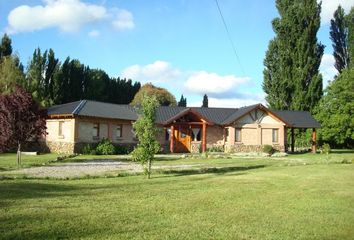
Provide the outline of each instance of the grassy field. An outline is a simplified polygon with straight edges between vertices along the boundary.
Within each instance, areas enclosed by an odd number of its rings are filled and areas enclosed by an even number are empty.
[[[155,173],[150,181],[141,176],[71,180],[39,180],[20,179],[0,181],[0,239],[354,239],[354,164],[339,164],[344,160],[354,159],[354,154],[349,152],[338,152],[329,156],[306,154],[297,154],[282,158],[269,158],[203,159],[199,158],[187,159],[161,159],[154,163],[158,165],[172,164],[208,164],[211,168],[204,168],[204,172],[197,169]]]
[[[44,164],[48,164],[50,162],[55,160],[55,159],[60,155],[52,153],[54,154],[33,155],[22,155],[21,160],[22,158],[22,167],[26,167],[39,166]],[[17,169],[17,157],[16,153],[3,153],[5,154],[0,154],[0,171],[3,171]]]

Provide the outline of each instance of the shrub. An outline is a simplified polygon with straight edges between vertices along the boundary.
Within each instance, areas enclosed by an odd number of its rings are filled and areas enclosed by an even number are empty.
[[[224,148],[223,145],[213,145],[212,147],[208,148],[208,152],[224,152]]]
[[[92,154],[93,149],[94,150],[90,144],[88,144],[84,146],[82,150],[82,154]]]
[[[270,145],[264,145],[263,148],[263,152],[268,154],[271,155],[275,152],[275,149]]]
[[[326,143],[322,145],[322,151],[320,151],[324,154],[328,154],[327,155],[330,153],[331,149],[329,144]]]
[[[115,147],[115,150],[116,154],[129,154],[131,151],[128,147],[120,145],[119,145]]]
[[[116,149],[115,147],[110,140],[106,139],[104,139],[100,141],[95,150],[97,155],[114,155],[116,153]]]

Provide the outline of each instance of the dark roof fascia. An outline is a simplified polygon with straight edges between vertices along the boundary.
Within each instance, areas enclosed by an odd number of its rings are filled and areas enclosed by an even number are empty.
[[[206,118],[206,117],[197,112],[198,111],[193,110],[193,108],[188,108],[180,112],[174,116],[162,123],[162,125],[168,125],[179,118],[183,116],[189,114],[187,113],[191,113],[195,115],[201,119],[202,119],[209,125],[214,125],[214,123]]]

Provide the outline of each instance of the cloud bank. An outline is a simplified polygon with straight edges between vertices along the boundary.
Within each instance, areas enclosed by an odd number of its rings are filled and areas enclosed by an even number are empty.
[[[132,13],[123,9],[116,9],[113,11],[107,9],[103,6],[99,5],[81,2],[80,0],[44,0],[42,5],[33,6],[23,5],[17,7],[10,12],[8,16],[8,24],[6,31],[11,34],[23,32],[31,32],[51,28],[57,28],[63,32],[77,32],[85,25],[92,23],[110,21],[113,29],[119,30],[131,29],[135,27]],[[92,33],[92,30],[89,35],[97,36],[97,33]]]
[[[333,18],[334,11],[338,8],[338,7],[340,4],[347,14],[350,10],[354,5],[354,4],[353,0],[318,0],[318,2],[322,1],[322,5],[321,18],[322,24],[325,25],[329,24],[331,19]]]

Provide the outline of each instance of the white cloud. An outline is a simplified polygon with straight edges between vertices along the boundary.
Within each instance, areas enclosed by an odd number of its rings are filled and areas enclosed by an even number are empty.
[[[81,2],[80,0],[43,0],[43,4],[34,6],[22,5],[17,7],[10,12],[8,16],[8,21],[7,32],[12,34],[20,32],[31,32],[49,28],[58,28],[63,32],[76,32],[83,26],[90,23],[106,21],[111,21],[117,30],[134,28],[133,15],[128,11],[123,9],[112,12],[104,7],[105,6]]]
[[[139,81],[143,83],[150,82],[155,84],[158,83],[173,81],[180,77],[181,73],[178,69],[174,68],[167,62],[158,60],[151,64],[145,65],[133,65],[126,68],[122,71],[122,77],[133,79],[135,81]]]
[[[88,35],[90,37],[98,37],[100,34],[101,33],[97,30],[93,30],[89,32]]]
[[[335,60],[332,54],[323,54],[321,61],[320,70],[321,74],[322,72],[323,79],[323,83],[324,87],[326,87],[329,81],[333,80],[334,76],[338,74],[338,72],[334,66]]]
[[[238,86],[249,82],[250,78],[246,77],[237,77],[233,75],[221,76],[215,73],[209,73],[205,71],[200,71],[192,74],[186,81],[185,86],[190,92],[204,94],[204,93],[209,94],[219,94],[228,92],[233,89],[237,88]]]
[[[347,14],[350,10],[350,8],[354,6],[354,4],[353,0],[321,0],[322,1],[321,20],[323,25],[329,24],[331,19],[333,18],[333,14],[340,4],[345,11]],[[319,0],[318,0],[319,3],[321,1]]]
[[[117,30],[133,29],[135,26],[132,13],[128,11],[123,9],[124,10],[117,10],[116,15],[115,13],[115,18],[112,22],[113,27]]]

